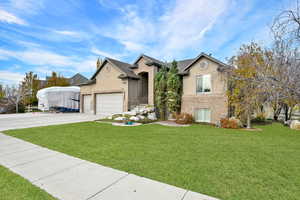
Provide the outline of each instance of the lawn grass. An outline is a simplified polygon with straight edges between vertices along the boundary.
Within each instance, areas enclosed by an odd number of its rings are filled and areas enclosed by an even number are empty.
[[[44,191],[33,185],[28,181],[17,175],[5,168],[0,166],[0,199],[3,200],[52,200],[56,199],[54,198]]]
[[[252,131],[221,129],[206,125],[194,125],[190,127],[167,127],[159,125],[146,125],[134,127],[118,127],[103,123],[91,122],[6,131],[5,133],[34,143],[87,160],[174,185],[227,200],[263,200],[274,199],[295,200],[300,198],[300,132],[292,130],[279,124],[274,124],[263,126],[256,126],[263,131]]]

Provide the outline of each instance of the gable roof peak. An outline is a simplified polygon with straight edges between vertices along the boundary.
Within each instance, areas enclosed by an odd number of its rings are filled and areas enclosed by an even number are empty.
[[[222,67],[226,67],[230,68],[231,67],[227,64],[226,64],[219,60],[211,56],[211,54],[207,54],[203,52],[201,52],[198,56],[183,69],[183,72],[189,71],[187,70],[196,62],[201,58],[204,57],[208,59],[213,62],[217,63],[218,65]]]
[[[131,69],[132,65],[128,63],[123,62],[112,58],[106,57],[99,68],[97,70],[94,74],[91,79],[95,79],[96,76],[107,62],[108,62],[119,69],[120,70],[125,74],[125,78],[126,77],[137,79],[139,78]]]
[[[160,66],[164,64],[163,62],[159,60],[144,54],[140,54],[140,55],[135,61],[132,66],[132,68],[137,68],[137,64],[138,62],[141,58],[145,58],[148,62],[149,67],[151,65]]]

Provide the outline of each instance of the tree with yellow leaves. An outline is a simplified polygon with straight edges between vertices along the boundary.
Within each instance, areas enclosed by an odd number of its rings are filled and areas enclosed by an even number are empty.
[[[264,82],[260,80],[262,71],[263,73],[266,69],[266,66],[264,60],[265,51],[256,43],[252,43],[248,45],[242,45],[237,55],[230,59],[231,63],[235,68],[231,72],[229,76],[229,88],[228,92],[229,102],[232,107],[234,107],[234,114],[243,121],[247,123],[247,128],[251,128],[251,117],[254,112],[255,111],[260,108],[265,100],[264,91]]]
[[[56,72],[52,72],[52,76],[47,79],[47,83],[46,87],[59,86],[69,86],[70,84],[68,80],[69,79],[64,78],[63,76],[57,75],[57,73]]]

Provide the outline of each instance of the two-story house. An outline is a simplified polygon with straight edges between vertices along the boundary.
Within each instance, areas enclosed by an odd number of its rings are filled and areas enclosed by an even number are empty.
[[[127,111],[140,104],[147,104],[154,105],[154,79],[155,75],[160,69],[164,63],[158,60],[145,55],[140,55],[133,64],[126,63],[110,58],[106,58],[88,82],[80,86],[81,90],[81,112],[105,115]],[[201,122],[217,123],[222,117],[226,117],[228,112],[228,106],[226,93],[227,87],[227,79],[225,71],[231,67],[214,58],[206,54],[202,53],[196,58],[178,61],[179,74],[182,76],[183,84],[183,90],[181,112],[191,113],[194,116],[196,121]]]

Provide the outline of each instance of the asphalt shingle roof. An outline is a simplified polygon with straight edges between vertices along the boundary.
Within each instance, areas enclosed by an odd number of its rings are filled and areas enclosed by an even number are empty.
[[[194,57],[193,59],[189,59],[181,60],[177,61],[177,65],[179,70],[179,72],[183,72],[185,68],[185,67],[192,63],[195,59]]]
[[[136,75],[131,69],[132,65],[127,63],[116,60],[111,58],[107,58],[107,60],[111,62],[111,63],[117,67],[127,75],[128,77],[133,78],[138,78],[140,77]]]
[[[127,63],[114,59],[110,58],[106,58],[103,63],[102,66],[103,66],[105,62],[109,62],[120,69],[125,74],[119,77],[126,78],[130,78],[139,79],[139,76],[134,73],[132,69],[137,67],[136,64],[142,57],[146,58],[149,62],[153,62],[154,64],[163,65],[166,63],[159,60],[143,54],[138,57],[138,59],[132,64]],[[231,67],[226,64],[204,53],[199,54],[196,58],[180,60],[176,62],[179,70],[179,73],[183,75],[184,74],[188,72],[191,65],[195,62],[202,57],[205,57],[210,60],[219,64],[220,65],[220,69],[224,69],[229,67]],[[91,80],[95,79],[96,76],[101,69],[101,66],[92,77]],[[93,82],[89,81],[91,82],[87,82],[87,84],[92,84]]]
[[[71,86],[72,85],[74,86],[82,84],[87,82],[88,80],[88,79],[79,73],[78,73],[73,76],[74,77],[69,78],[69,82]]]

